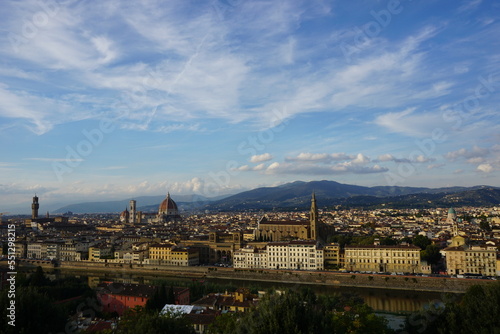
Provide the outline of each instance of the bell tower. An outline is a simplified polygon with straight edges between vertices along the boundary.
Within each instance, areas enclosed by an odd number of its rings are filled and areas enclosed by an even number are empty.
[[[136,201],[134,200],[130,200],[130,222],[133,224],[137,223],[136,222],[136,214],[137,216],[136,207]]]
[[[313,191],[311,202],[310,217],[310,239],[315,240],[317,240],[318,236],[318,213],[316,200],[315,195]]]
[[[38,198],[35,193],[35,196],[33,197],[32,208],[32,219],[37,219],[38,217],[38,211],[39,207]]]

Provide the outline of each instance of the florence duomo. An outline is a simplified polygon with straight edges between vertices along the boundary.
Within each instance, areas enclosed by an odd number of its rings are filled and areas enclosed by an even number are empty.
[[[176,202],[172,199],[168,191],[165,199],[159,204],[158,210],[156,214],[146,213],[148,212],[136,211],[137,204],[136,200],[130,200],[129,205],[130,211],[126,208],[121,212],[120,217],[120,222],[127,224],[131,224],[133,225],[137,223],[140,224],[145,220],[149,223],[159,223],[176,222],[182,219],[179,212]]]

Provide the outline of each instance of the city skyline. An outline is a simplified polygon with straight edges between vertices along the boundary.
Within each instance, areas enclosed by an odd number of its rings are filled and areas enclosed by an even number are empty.
[[[390,1],[351,3],[308,1],[265,2],[216,0],[205,4],[184,1],[125,3],[114,1],[90,5],[74,0],[48,1],[6,1],[1,4],[0,133],[3,154],[0,160],[0,213],[6,208],[27,208],[35,192],[49,205],[166,194],[198,194],[210,197],[294,181],[328,180],[366,186],[390,185],[431,187],[489,185],[500,186],[500,117],[497,111],[500,86],[498,4],[488,1],[442,1],[438,2]]]

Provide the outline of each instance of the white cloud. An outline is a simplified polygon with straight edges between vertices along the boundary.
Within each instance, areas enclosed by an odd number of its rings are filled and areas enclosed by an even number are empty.
[[[362,163],[358,162],[354,163],[352,161],[339,163],[332,165],[326,165],[322,164],[320,165],[309,162],[295,162],[281,163],[275,162],[266,169],[266,174],[279,174],[302,175],[325,175],[348,174],[365,174],[380,173],[388,171],[388,169],[376,164],[372,166],[363,166],[368,162],[363,155],[363,158],[359,157],[359,159]]]
[[[480,164],[486,161],[485,160],[483,157],[473,157],[475,158],[470,158],[466,160],[467,163],[474,164]]]
[[[280,163],[276,162],[273,162],[272,164],[268,166],[267,171],[271,171],[277,169],[281,166]]]
[[[492,165],[488,163],[486,164],[481,164],[477,166],[477,170],[484,173],[489,173],[493,171],[494,169]]]
[[[446,158],[450,160],[455,160],[459,158],[471,159],[478,158],[482,158],[487,156],[491,152],[486,148],[482,148],[478,146],[472,146],[474,147],[470,150],[463,148],[460,149],[455,151],[449,152],[445,155]]]
[[[346,153],[317,153],[303,152],[294,157],[287,157],[285,161],[293,161],[316,162],[321,162],[328,163],[332,161],[339,161],[350,160],[355,158],[355,156],[344,154]]]
[[[382,154],[384,155],[379,155],[377,159],[382,162],[390,161],[394,161],[396,158],[390,154]]]
[[[273,157],[270,153],[263,153],[265,154],[255,155],[251,156],[250,161],[250,162],[255,163],[263,162],[268,161],[274,158]]]
[[[440,168],[445,166],[445,164],[431,164],[427,166],[427,169],[431,170],[434,169]]]
[[[351,161],[352,164],[366,164],[370,162],[370,158],[360,153],[358,153],[356,157],[356,158]]]
[[[434,158],[430,158],[424,155],[420,155],[416,156],[411,159],[403,158],[397,158],[390,154],[384,154],[378,156],[377,161],[384,162],[392,161],[398,163],[423,163],[432,162],[436,160]]]
[[[257,171],[264,170],[266,166],[265,165],[264,163],[258,165],[252,168],[254,169],[252,170]]]
[[[418,155],[414,160],[413,162],[422,163],[430,162],[435,161],[435,160],[436,159],[427,157],[424,155]]]

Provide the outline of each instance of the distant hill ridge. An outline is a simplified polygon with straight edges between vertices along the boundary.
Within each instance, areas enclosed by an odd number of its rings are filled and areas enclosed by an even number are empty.
[[[370,207],[389,203],[397,208],[406,205],[410,207],[416,206],[431,207],[442,205],[448,206],[471,205],[496,205],[500,203],[500,188],[488,186],[431,188],[419,187],[382,186],[367,187],[345,184],[325,180],[306,182],[298,181],[275,187],[263,187],[240,193],[221,200],[212,202],[206,206],[208,210],[215,210],[228,211],[289,208],[306,209],[310,202],[312,191],[316,194],[317,201],[319,206],[343,205],[358,207],[365,206]]]
[[[75,213],[107,213],[122,212],[125,208],[129,209],[129,203],[131,199],[136,200],[137,206],[137,210],[146,212],[153,211],[157,211],[159,205],[167,195],[157,195],[155,196],[141,196],[122,200],[78,203],[64,206],[56,210],[53,210],[54,213],[64,213],[69,211]],[[183,205],[187,206],[191,203],[196,203],[199,205],[204,205],[214,199],[210,199],[200,195],[192,194],[194,195],[172,195],[172,197],[179,206]],[[220,199],[220,197],[215,199]]]
[[[323,180],[309,182],[297,181],[274,187],[263,187],[239,193],[228,197],[215,199],[196,195],[171,195],[182,210],[199,209],[217,211],[268,210],[279,209],[307,209],[310,203],[312,193],[315,193],[319,206],[344,205],[354,207],[440,207],[469,205],[474,206],[491,206],[500,204],[500,188],[488,186],[431,188],[419,187],[389,186],[380,186],[368,187],[338,183],[339,182]],[[128,206],[130,199],[125,200],[81,203],[66,206],[54,211],[60,214],[69,211],[77,213],[121,212]],[[165,195],[157,196],[143,196],[134,198],[137,202],[138,210],[146,211],[155,211]]]

